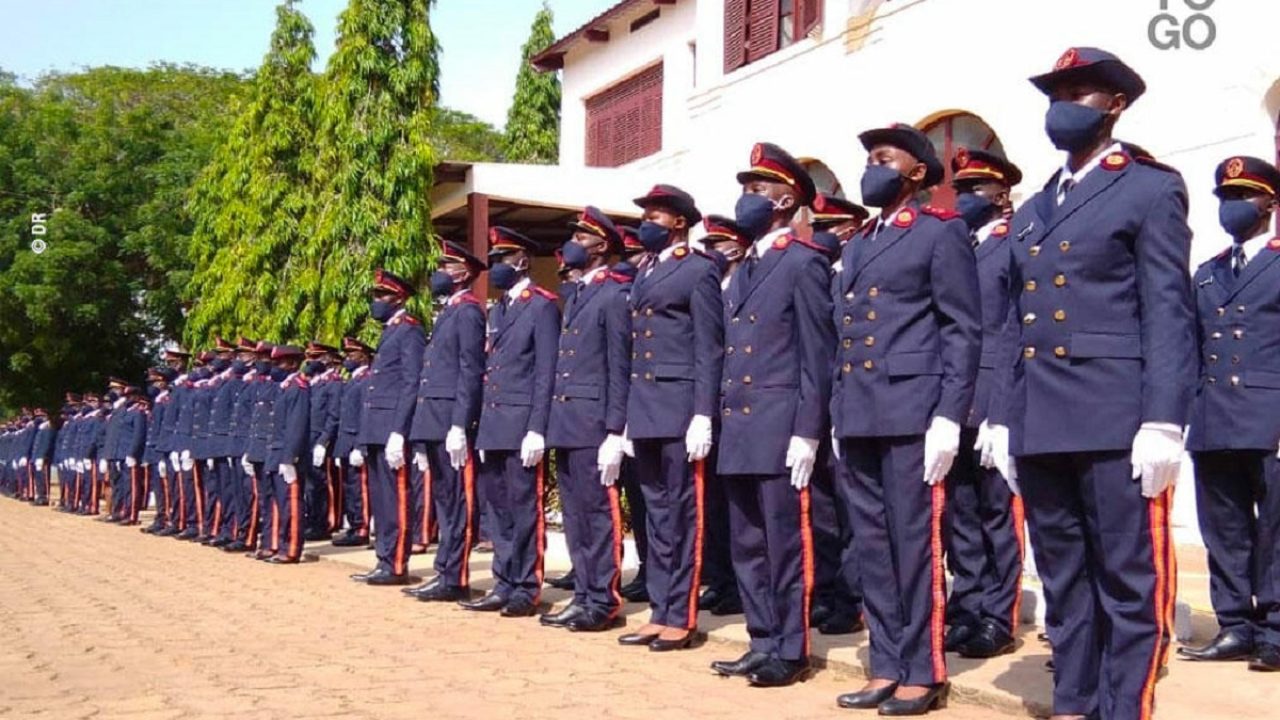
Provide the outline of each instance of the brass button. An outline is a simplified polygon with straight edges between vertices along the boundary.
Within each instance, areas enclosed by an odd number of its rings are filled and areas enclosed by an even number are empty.
[[[637,339],[639,337],[639,333],[635,331],[633,331],[632,334],[633,339]]]
[[[580,328],[574,328],[573,330],[573,334],[575,335],[579,335],[580,333]]]
[[[872,310],[867,313],[866,319],[870,321],[874,321],[878,318],[876,311]]]
[[[1238,313],[1242,314],[1246,312],[1246,307],[1243,305],[1239,305],[1236,309]]]
[[[1207,382],[1210,384],[1216,384],[1216,378],[1212,377],[1208,377]]]
[[[749,415],[751,414],[751,410],[750,406],[745,406],[741,412],[745,415]]]
[[[1023,321],[1024,325],[1031,325],[1036,321],[1037,317],[1034,313],[1028,313],[1024,316]]]
[[[1238,356],[1232,356],[1231,361],[1232,365],[1237,365],[1241,363],[1241,358]]]
[[[1215,354],[1210,354],[1207,359],[1209,363],[1215,363],[1219,360],[1219,356]]]
[[[1024,288],[1028,292],[1035,292],[1037,288],[1037,282],[1034,279],[1026,281]]]
[[[562,374],[562,378],[568,378],[570,377],[570,373],[569,372],[565,372],[563,373]]]
[[[633,310],[631,314],[633,318],[638,317],[639,315],[639,311],[637,310]]]
[[[645,359],[652,359],[653,355],[652,351],[646,351],[644,354]]]
[[[638,374],[633,372],[632,374],[631,372],[631,378],[634,379],[638,379]]]
[[[569,349],[568,352],[568,356],[572,358],[575,354],[575,349]]]
[[[1063,240],[1059,243],[1059,247],[1062,252],[1065,253],[1069,251],[1071,247],[1071,242]]]
[[[875,344],[875,338],[872,336],[868,336],[864,341],[865,346],[869,347],[873,347]]]
[[[866,360],[863,364],[864,369],[868,371],[872,371],[875,366],[874,362],[871,360]]]
[[[633,352],[632,355],[632,359],[638,359],[638,354],[637,352]]]
[[[754,314],[750,314],[748,318],[750,323],[756,323],[757,321],[757,316]]]
[[[750,375],[745,375],[742,381],[744,384],[748,384],[748,385],[752,383],[752,379]]]
[[[868,292],[868,296],[873,298],[878,297],[879,293],[879,289],[876,287],[871,287]]]
[[[1036,349],[1033,347],[1025,347],[1023,353],[1024,358],[1029,359],[1033,359],[1036,355]]]
[[[728,387],[732,386],[732,382],[733,382],[731,378],[726,378],[724,382],[727,388]]]
[[[752,353],[752,346],[748,345],[744,347],[744,351],[747,355]]]
[[[726,407],[723,411],[723,415],[727,417],[731,415],[731,409]]]
[[[652,373],[648,372],[647,371],[644,375],[644,379],[648,380],[652,380],[654,378],[653,377]]]
[[[1060,358],[1064,358],[1067,356],[1067,352],[1066,348],[1061,346],[1057,346],[1054,350],[1055,357]]]
[[[736,317],[733,317],[731,321],[732,324],[737,324],[740,322],[740,318]]]
[[[1219,317],[1224,316],[1226,312],[1226,308],[1224,307],[1220,307],[1216,309],[1216,312]]]
[[[567,335],[569,331],[568,328],[563,328],[562,331],[562,335]]]
[[[1237,329],[1233,331],[1233,338],[1239,340],[1243,338],[1245,334],[1243,329]]]
[[[845,295],[845,299],[846,301],[850,301],[854,300],[856,296],[854,292],[850,292]]]
[[[1230,378],[1230,383],[1233,387],[1240,385],[1240,377],[1236,375],[1232,375]]]
[[[842,344],[845,349],[851,348],[853,344],[852,338],[845,338]]]
[[[1215,332],[1211,334],[1210,338],[1214,340],[1220,339],[1223,337],[1221,332]]]
[[[843,318],[843,324],[847,326],[852,324],[853,320],[852,316],[846,315]]]
[[[850,373],[852,369],[852,364],[846,361],[842,367],[843,372],[846,374]]]
[[[1065,274],[1057,274],[1054,279],[1054,285],[1059,288],[1064,287],[1067,283],[1067,279]]]
[[[646,329],[644,332],[644,336],[645,338],[649,338],[653,337],[653,331],[650,329]]]
[[[1054,312],[1054,320],[1057,322],[1062,322],[1066,320],[1066,314],[1064,310],[1059,309]]]
[[[1040,251],[1040,246],[1033,246],[1028,249],[1029,257],[1035,257],[1039,255]]]
[[[727,346],[725,350],[725,355],[729,355],[733,354],[735,350],[733,346]]]
[[[651,308],[646,308],[645,311],[645,315],[648,316],[652,316],[653,314],[653,309]]]

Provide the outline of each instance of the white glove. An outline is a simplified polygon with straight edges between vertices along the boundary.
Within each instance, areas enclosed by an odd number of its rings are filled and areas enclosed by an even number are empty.
[[[479,450],[478,452],[478,456],[481,463],[484,463],[486,459],[486,454],[484,450]]]
[[[445,443],[445,448],[449,455],[451,466],[456,470],[460,469],[465,465],[467,453],[467,442],[464,430],[458,426],[451,426],[446,436]]]
[[[212,471],[214,466],[214,462],[212,458],[207,458],[205,464],[207,469]]]
[[[691,462],[702,460],[706,458],[710,452],[712,445],[712,430],[710,418],[704,415],[694,415],[687,430],[685,440],[688,459]]]
[[[107,474],[108,470],[108,462],[105,458],[103,459],[99,459],[98,464],[98,472],[103,475]]]
[[[167,464],[162,460],[157,463],[157,470],[162,478],[167,478]]]
[[[180,465],[180,460],[178,452],[171,451],[169,454],[170,467],[172,467],[176,472]]]
[[[44,462],[43,458],[37,458],[34,464],[36,472],[42,472],[44,468]]]
[[[81,460],[80,471],[85,473],[92,472],[93,464],[91,460],[87,458],[84,458]]]
[[[1280,446],[1278,446],[1277,453],[1277,458],[1280,459]]]
[[[185,462],[190,460],[192,456],[190,449],[186,449],[181,451],[181,459]]]
[[[279,464],[278,470],[283,479],[286,484],[293,484],[297,479],[297,474],[296,467],[291,464]]]
[[[991,428],[985,419],[978,428],[977,437],[973,448],[979,455],[979,465],[984,468],[991,469],[996,468],[992,459],[992,452],[993,448],[992,443]]]
[[[628,428],[624,427],[622,435],[622,449],[625,456],[633,458],[635,457],[635,451],[634,444],[628,434]]]
[[[831,439],[832,453],[836,460],[841,460],[840,441],[836,434],[834,426],[831,431]]]
[[[358,448],[354,448],[349,454],[348,460],[352,467],[360,467],[364,465],[364,457],[362,451]]]
[[[334,463],[336,467],[341,468],[343,462],[341,458],[337,457],[334,458]]]
[[[425,452],[420,451],[414,453],[414,462],[420,472],[426,473],[428,468],[428,459]]]
[[[527,468],[535,466],[542,460],[545,450],[545,441],[542,435],[532,431],[528,431],[522,441],[520,450],[522,465]]]
[[[624,437],[616,434],[608,434],[598,449],[597,460],[601,484],[606,487],[613,486],[619,477],[624,451]]]
[[[240,463],[246,475],[253,475],[254,471],[253,465],[249,460],[247,454],[246,454],[241,457]]]
[[[941,416],[935,416],[925,434],[924,455],[924,472],[923,481],[929,485],[936,485],[946,477],[959,451],[960,427],[956,422]]]
[[[23,457],[18,460],[18,467],[26,467],[28,463],[28,458]]]
[[[322,467],[324,464],[326,456],[326,449],[323,444],[318,444],[313,447],[312,461],[313,467]]]
[[[184,451],[181,461],[181,467],[183,471],[191,471],[194,467],[194,461],[191,457],[189,451]]]
[[[791,469],[791,485],[798,490],[802,490],[808,487],[815,464],[819,441],[807,438],[791,436],[785,461],[785,466]]]
[[[1155,498],[1177,482],[1183,454],[1183,433],[1181,428],[1168,423],[1143,423],[1134,438],[1131,456],[1134,479],[1141,479],[1141,492],[1144,497]]]
[[[1010,451],[1009,430],[1007,426],[999,425],[988,425],[985,421],[979,430],[979,441],[975,449],[980,449],[981,453],[980,464],[984,468],[997,470],[1004,479],[1010,490],[1016,495],[1020,495],[1020,488],[1017,482],[1016,465]]]
[[[136,458],[128,455],[125,459],[125,465],[129,468],[133,468],[137,466],[137,462]]]
[[[389,436],[385,446],[385,457],[389,466],[393,470],[398,470],[405,465],[404,444],[404,437],[399,433],[393,432]]]

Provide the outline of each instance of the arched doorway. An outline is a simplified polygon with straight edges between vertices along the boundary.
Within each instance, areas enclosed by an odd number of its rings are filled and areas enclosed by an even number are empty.
[[[919,127],[928,136],[944,166],[944,180],[932,190],[928,203],[948,209],[954,208],[955,194],[951,187],[952,175],[951,162],[959,148],[979,149],[1005,156],[1003,146],[994,130],[978,116],[964,111],[947,111],[925,120]]]

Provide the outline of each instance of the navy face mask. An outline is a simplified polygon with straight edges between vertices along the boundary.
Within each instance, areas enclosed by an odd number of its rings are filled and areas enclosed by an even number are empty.
[[[277,382],[281,382],[288,377],[290,373],[282,368],[278,367],[272,367],[270,371],[272,380]]]
[[[394,316],[396,309],[395,305],[387,300],[370,300],[370,313],[373,319],[384,323],[388,321]]]
[[[905,179],[895,168],[884,165],[873,165],[867,167],[861,180],[861,192],[864,203],[872,207],[885,208],[895,201],[901,193]]]
[[[355,360],[345,360],[343,363],[343,367],[349,372],[353,372],[363,365],[361,363]]]
[[[1086,148],[1099,137],[1106,114],[1102,111],[1082,104],[1066,101],[1056,101],[1051,104],[1046,116],[1045,126],[1047,135],[1055,147],[1066,152],[1078,151]]]
[[[241,375],[248,371],[248,363],[242,360],[233,360],[231,366],[232,369],[235,374]]]
[[[270,360],[259,360],[254,363],[254,370],[260,375],[269,374],[271,367]]]
[[[650,221],[643,221],[637,231],[640,242],[647,251],[653,253],[659,253],[670,244],[670,229]]]
[[[319,360],[313,360],[307,362],[304,367],[304,372],[308,377],[318,375],[324,372],[326,366],[324,362]]]
[[[1219,219],[1222,227],[1237,243],[1249,239],[1245,236],[1258,224],[1262,216],[1262,212],[1252,201],[1236,199],[1238,200],[1222,200],[1219,209]]]
[[[589,260],[589,254],[586,248],[574,240],[565,242],[561,249],[562,261],[567,268],[581,270],[586,268]]]
[[[495,264],[490,268],[489,275],[489,281],[496,288],[503,291],[508,290],[514,286],[518,279],[518,272],[514,267],[506,263],[500,262]]]
[[[433,296],[438,297],[448,296],[453,293],[454,287],[454,281],[451,275],[447,272],[443,270],[436,270],[430,278],[430,286]]]
[[[989,199],[974,192],[966,192],[957,196],[955,208],[971,231],[977,230],[994,218],[998,210],[998,206]]]
[[[217,358],[212,361],[211,365],[214,372],[220,373],[225,371],[230,367],[231,361],[227,359]]]
[[[750,240],[755,241],[767,233],[772,223],[775,206],[773,201],[762,195],[748,193],[741,196],[738,200],[735,207],[735,219],[737,223]]]

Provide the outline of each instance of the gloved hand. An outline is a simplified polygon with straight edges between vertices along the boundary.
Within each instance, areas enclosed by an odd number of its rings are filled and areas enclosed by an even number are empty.
[[[389,466],[393,470],[398,470],[405,465],[404,444],[404,437],[400,433],[394,432],[389,435],[385,448],[385,456]]]
[[[21,457],[18,461],[18,466],[24,468],[28,465],[28,457]]]
[[[426,453],[423,451],[414,452],[414,461],[416,466],[421,473],[426,473],[428,468],[428,459]]]
[[[812,439],[795,436],[791,436],[785,460],[785,466],[791,469],[791,484],[795,489],[801,490],[808,487],[816,459],[819,441]]]
[[[456,470],[460,469],[465,465],[467,454],[467,440],[463,428],[456,426],[451,426],[446,436],[445,443],[445,448],[449,455],[451,466]]]
[[[91,459],[87,458],[83,458],[81,461],[81,472],[89,473],[93,471],[94,465]]]
[[[296,467],[291,464],[280,464],[278,467],[278,471],[286,484],[293,484],[297,479],[297,474]]]
[[[1278,446],[1277,452],[1276,457],[1277,455],[1277,459],[1280,459],[1280,446]]]
[[[133,468],[137,466],[137,462],[136,458],[128,455],[125,459],[125,465],[129,468]]]
[[[43,458],[37,458],[34,464],[36,472],[42,472],[44,468],[44,462]]]
[[[247,475],[254,475],[254,467],[252,463],[248,457],[246,453],[241,459],[241,463],[242,467]]]
[[[360,467],[364,465],[364,456],[362,452],[358,447],[351,450],[348,458],[349,462],[352,467]]]
[[[935,416],[925,434],[924,455],[925,467],[923,481],[930,486],[935,485],[945,478],[951,467],[959,450],[960,427],[956,422],[941,416]]]
[[[206,469],[212,472],[214,465],[214,461],[212,458],[208,458],[205,462]]]
[[[634,444],[628,434],[628,428],[624,427],[622,435],[622,449],[625,456],[633,458],[635,457],[635,453]]]
[[[326,456],[326,450],[325,446],[321,444],[314,445],[312,456],[312,463],[314,467],[322,467],[324,464]]]
[[[181,459],[181,467],[183,471],[192,471],[194,467],[194,461],[191,457],[189,451],[183,451],[183,455]]]
[[[162,478],[167,478],[168,469],[167,465],[165,461],[162,460],[157,463],[157,470],[159,474]]]
[[[620,474],[620,470],[624,452],[623,446],[624,440],[622,436],[617,434],[608,434],[598,449],[597,462],[601,484],[606,487],[614,486]]]
[[[181,459],[185,462],[192,458],[191,452],[189,449],[181,450],[181,456],[180,454]]]
[[[1017,483],[1016,468],[1014,461],[1010,454],[1009,428],[1005,426],[999,425],[990,426],[984,422],[979,431],[979,441],[975,449],[980,449],[981,454],[980,461],[981,466],[988,469],[996,469],[1005,480],[1011,491],[1016,495],[1020,495],[1020,489]]]
[[[1131,455],[1134,479],[1141,479],[1141,494],[1147,498],[1155,498],[1177,482],[1183,454],[1183,433],[1181,428],[1168,423],[1143,423],[1134,438]]]
[[[98,460],[98,470],[99,474],[103,475],[107,474],[108,470],[108,461],[104,458]]]
[[[168,454],[170,467],[177,471],[180,466],[180,459],[179,455],[176,451],[172,451]]]
[[[333,461],[336,467],[341,468],[343,463],[343,459],[339,457],[335,457]]]
[[[832,453],[836,460],[841,460],[840,439],[836,436],[836,432],[833,426],[831,433]]]
[[[528,431],[522,441],[520,451],[522,465],[527,468],[536,466],[542,460],[545,450],[545,441],[542,435],[532,431]]]
[[[478,456],[481,463],[484,463],[486,459],[486,454],[484,450],[479,450],[478,452]]]
[[[694,415],[687,430],[685,441],[689,461],[693,462],[705,459],[710,452],[712,445],[712,430],[710,418],[704,415]]]

